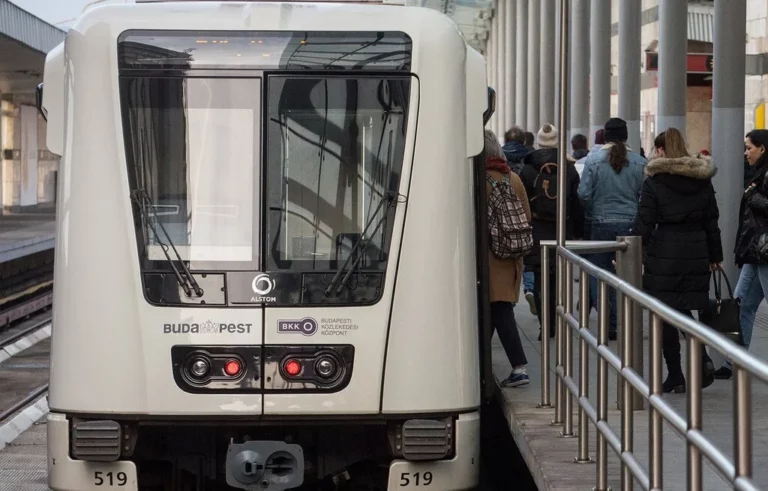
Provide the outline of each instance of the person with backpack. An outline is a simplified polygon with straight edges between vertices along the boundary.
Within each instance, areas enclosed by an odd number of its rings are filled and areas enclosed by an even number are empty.
[[[489,242],[489,287],[491,307],[491,320],[493,327],[497,332],[512,369],[510,375],[500,383],[502,387],[517,387],[530,383],[526,368],[527,362],[514,314],[514,307],[519,298],[523,268],[523,256],[530,252],[533,246],[533,239],[530,223],[530,210],[525,189],[519,177],[510,169],[496,135],[491,130],[485,130],[485,139],[484,148],[486,163],[486,194]]]
[[[614,241],[620,236],[629,236],[638,211],[641,189],[645,177],[644,173],[646,160],[627,146],[628,132],[626,122],[619,118],[611,118],[606,123],[604,129],[604,137],[606,144],[598,151],[586,157],[578,191],[578,195],[586,211],[591,217],[591,233],[590,240],[607,241]],[[609,288],[609,340],[617,340],[616,297],[614,289]],[[591,254],[590,261],[597,266],[615,274],[615,269],[613,265],[614,253]],[[597,279],[590,277],[590,307],[597,307]]]
[[[538,133],[537,138],[538,149],[525,156],[521,179],[525,187],[531,210],[534,246],[532,251],[525,259],[525,265],[534,270],[534,290],[537,314],[540,324],[542,323],[541,292],[542,278],[540,241],[545,240],[556,240],[557,197],[559,192],[557,175],[558,169],[558,130],[552,124],[544,124]],[[581,238],[583,233],[584,217],[583,209],[578,199],[577,191],[580,179],[572,160],[569,155],[568,160],[564,163],[566,174],[566,188],[563,193],[566,204],[566,240]],[[551,338],[555,336],[556,288],[555,289],[556,266],[555,255],[551,254],[549,273],[549,309],[550,326],[542,326],[542,330],[547,329]]]

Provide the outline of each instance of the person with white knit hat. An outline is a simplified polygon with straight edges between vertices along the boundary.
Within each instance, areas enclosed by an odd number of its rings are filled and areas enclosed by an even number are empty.
[[[546,123],[540,129],[537,134],[537,148],[541,149],[544,148],[557,148],[559,141],[559,133],[557,129],[552,124]]]
[[[531,253],[525,257],[525,267],[534,271],[534,298],[538,317],[541,324],[541,288],[542,280],[540,248],[540,240],[554,240],[556,236],[556,199],[559,193],[557,180],[559,132],[553,124],[545,123],[536,135],[537,149],[526,155],[520,176],[526,188],[532,213],[531,224],[533,228],[534,247]],[[566,201],[566,238],[570,240],[583,238],[583,209],[578,198],[579,175],[574,166],[567,161],[565,165],[566,177],[566,186],[563,195]],[[543,331],[548,330],[550,337],[555,336],[555,288],[550,288],[549,294],[549,326],[542,326]],[[550,285],[554,285],[555,268],[549,268]]]

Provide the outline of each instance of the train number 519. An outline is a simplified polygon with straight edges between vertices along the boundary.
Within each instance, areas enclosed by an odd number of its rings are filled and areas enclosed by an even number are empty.
[[[410,485],[412,481],[415,486],[430,486],[432,482],[433,476],[431,472],[427,471],[422,473],[417,472],[413,473],[401,473],[400,482],[400,487],[405,487]]]
[[[125,472],[116,472],[118,473],[97,471],[94,474],[94,486],[101,486],[105,485],[112,486],[119,486],[121,487],[127,485],[127,476]]]

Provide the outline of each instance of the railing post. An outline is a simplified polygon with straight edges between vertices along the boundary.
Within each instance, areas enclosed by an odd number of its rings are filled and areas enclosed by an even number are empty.
[[[579,336],[580,341],[579,350],[580,357],[579,382],[579,389],[578,422],[579,426],[578,437],[578,454],[574,461],[577,463],[590,463],[595,462],[589,457],[588,438],[589,418],[581,405],[581,399],[589,395],[588,385],[589,379],[589,348],[586,340],[581,336]],[[580,270],[580,329],[589,329],[590,306],[589,283],[590,275],[584,270]]]
[[[572,378],[573,374],[573,335],[572,330],[564,318],[560,318],[559,323],[563,345],[564,357],[564,373],[567,378]],[[561,383],[562,391],[561,399],[563,402],[563,429],[561,433],[561,437],[574,437],[573,426],[573,396],[565,383]],[[563,257],[560,257],[562,267],[565,271],[564,279],[560,278],[564,285],[563,291],[564,301],[564,311],[568,314],[572,314],[573,308],[573,286],[574,282],[573,273],[573,265]]]
[[[598,354],[597,393],[597,406],[596,410],[598,423],[607,421],[608,412],[607,408],[608,400],[608,363],[604,357]],[[598,278],[598,345],[608,345],[609,320],[608,287],[603,281]],[[601,431],[597,431],[597,471],[595,491],[607,491],[608,487],[607,476],[607,442]]]
[[[561,378],[558,376],[556,370],[555,380],[555,413],[554,418],[551,422],[552,425],[559,425],[563,423],[563,405],[564,385]],[[555,318],[551,320],[555,325],[556,360],[555,365],[556,369],[563,365],[563,338],[561,317],[556,312]],[[556,266],[555,284],[556,294],[556,306],[563,304],[562,300],[563,296],[562,274],[563,270],[562,265],[563,259],[557,252],[555,248]]]
[[[663,417],[654,407],[650,407],[649,416],[649,474],[650,490],[657,491],[662,490],[663,476]],[[662,385],[662,337],[663,327],[662,320],[656,313],[651,313],[651,322],[649,352],[650,361],[649,374],[650,381],[649,386],[650,392],[649,397],[653,396],[661,398],[663,394]]]
[[[734,404],[733,408],[734,428],[734,464],[736,478],[752,478],[752,426],[751,422],[752,414],[750,375],[745,369],[738,365],[733,365],[733,382]]]
[[[540,267],[541,283],[541,332],[541,399],[538,407],[547,408],[552,407],[550,399],[550,374],[549,365],[550,361],[549,340],[550,342],[548,325],[549,323],[549,270],[550,266],[549,253],[549,248],[543,244],[541,247],[541,263]]]
[[[702,430],[702,372],[703,368],[702,351],[702,345],[695,335],[687,335],[687,382],[687,430]],[[687,444],[687,490],[702,490],[702,457],[701,452],[697,446],[688,439]]]
[[[633,453],[633,419],[632,398],[634,391],[630,383],[621,376],[617,377],[623,382],[622,394],[621,417],[622,422],[621,431],[621,448],[622,452]],[[630,365],[632,357],[632,344],[633,338],[632,334],[625,329],[621,346],[621,350],[622,368]],[[622,463],[621,484],[622,491],[633,491],[633,478],[631,470],[627,465]],[[623,325],[631,325],[631,318],[634,310],[631,297],[623,296]]]
[[[636,288],[643,290],[642,266],[643,258],[641,236],[622,236],[617,239],[627,244],[626,250],[617,252],[617,276]],[[632,315],[628,317],[623,313],[624,306],[622,304],[622,317],[617,316],[617,321],[622,319],[619,337],[619,346],[623,346],[623,335],[630,335],[631,359],[629,364],[638,375],[643,376],[644,372],[643,341],[643,311],[640,307],[632,309]],[[631,399],[633,410],[643,410],[645,406],[645,401],[642,394],[632,391],[633,395]],[[627,323],[627,318],[632,321]],[[618,400],[622,400],[621,395]]]

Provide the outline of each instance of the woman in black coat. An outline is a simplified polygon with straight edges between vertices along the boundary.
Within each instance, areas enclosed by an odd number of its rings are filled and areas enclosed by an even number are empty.
[[[693,317],[691,310],[703,310],[708,306],[711,271],[720,267],[723,257],[720,233],[718,223],[719,213],[711,180],[716,170],[709,159],[692,157],[687,153],[682,136],[678,130],[671,128],[657,136],[654,144],[658,157],[648,162],[645,171],[648,177],[643,184],[639,209],[634,232],[641,235],[645,253],[643,282],[645,290],[669,306]],[[663,353],[668,369],[668,376],[663,385],[664,392],[685,392],[685,380],[681,366],[679,334],[677,329],[665,323],[663,329]],[[708,387],[714,380],[714,364],[702,347],[704,360],[703,386]]]

